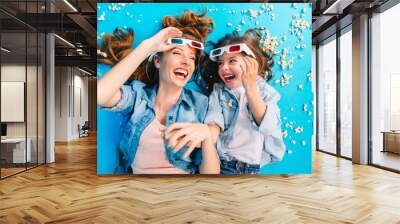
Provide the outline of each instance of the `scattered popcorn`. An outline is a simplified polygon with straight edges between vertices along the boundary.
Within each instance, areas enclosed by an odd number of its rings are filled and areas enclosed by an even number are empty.
[[[299,90],[303,90],[303,86],[304,85],[300,84],[297,86]]]
[[[235,30],[238,32],[242,31],[241,30],[241,26],[239,25],[237,25]]]
[[[288,83],[289,85],[290,78],[291,80],[293,76],[290,76],[285,73],[284,73],[281,78],[280,81],[281,86],[283,87],[287,85]]]
[[[256,18],[260,13],[261,15],[261,10],[257,10],[249,9],[248,11],[250,15],[252,18]]]
[[[121,7],[118,7],[118,4],[114,3],[112,3],[110,4],[112,5],[107,8],[112,11],[117,11],[121,10]]]
[[[288,134],[288,131],[286,130],[282,132],[282,136],[283,138],[287,138]]]
[[[302,133],[303,131],[303,127],[296,127],[295,129],[295,133],[298,134]]]
[[[98,21],[104,21],[105,19],[105,13],[104,10],[100,16],[99,15]]]
[[[308,105],[307,104],[303,104],[303,111],[305,111],[305,113],[308,109]]]
[[[307,79],[310,81],[312,81],[312,74],[310,73],[308,74],[307,75]]]
[[[279,44],[276,37],[272,37],[268,31],[264,32],[265,35],[262,35],[260,43],[262,49],[266,52],[274,52],[275,48],[276,48],[280,45]]]

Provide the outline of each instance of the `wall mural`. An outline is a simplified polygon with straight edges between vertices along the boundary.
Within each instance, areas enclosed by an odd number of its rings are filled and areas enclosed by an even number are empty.
[[[311,39],[311,18],[312,4],[305,3],[97,3],[98,31],[97,35],[99,63],[98,68],[98,82],[102,81],[98,94],[98,101],[107,102],[98,107],[98,174],[130,173],[169,174],[217,173],[226,174],[298,174],[311,173],[311,164],[314,102],[311,79],[312,44]],[[125,57],[132,56],[132,61],[126,62],[125,68],[140,64],[129,80],[125,79],[124,87],[118,85],[118,99],[106,98],[108,89],[115,91],[110,83],[118,83],[116,76],[123,76],[109,71]],[[167,87],[183,93],[163,115],[160,110],[170,98],[160,94]],[[151,74],[144,69],[140,73],[139,68],[155,68],[157,79],[153,84],[143,76]],[[167,24],[176,26],[180,31],[173,30],[162,32],[163,21]],[[220,40],[235,31],[239,39],[235,41],[231,34],[224,43]],[[219,137],[213,140],[214,132],[204,127],[212,127],[219,131]],[[258,47],[250,46],[256,40]],[[260,117],[258,108],[264,108]],[[127,48],[123,43],[132,43]],[[194,62],[194,72],[190,69]],[[105,80],[105,74],[111,76]],[[161,137],[155,137],[159,131]],[[184,13],[189,18],[183,18]],[[133,53],[128,48],[135,49]]]

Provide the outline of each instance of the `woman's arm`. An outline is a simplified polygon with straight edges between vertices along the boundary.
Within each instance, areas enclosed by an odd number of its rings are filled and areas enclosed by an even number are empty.
[[[188,148],[183,157],[188,157],[194,150],[199,145],[201,145],[202,151],[202,162],[200,168],[200,174],[220,174],[220,163],[218,155],[215,148],[215,145],[212,141],[211,132],[208,126],[204,124],[198,123],[174,123],[166,129],[165,139],[169,142],[169,146],[175,151],[180,150],[185,144]]]
[[[120,89],[123,84],[128,80],[131,75],[146,58],[151,54],[155,52],[160,52],[168,50],[174,46],[166,44],[166,40],[171,37],[181,36],[182,32],[178,29],[173,27],[169,27],[162,30],[152,37],[144,41],[128,55],[118,63],[97,82],[97,103],[104,107],[112,107],[117,104],[121,97],[121,93]]]
[[[147,40],[142,42],[142,43],[123,59],[118,63],[97,82],[97,103],[104,107],[111,107],[115,106],[121,97],[121,93],[120,89],[123,84],[128,80],[131,75],[138,67],[143,60],[151,54],[151,46]]]

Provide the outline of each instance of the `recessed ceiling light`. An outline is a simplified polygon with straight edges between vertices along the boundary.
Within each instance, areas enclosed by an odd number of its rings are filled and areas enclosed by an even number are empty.
[[[69,2],[67,1],[69,0],[64,0],[64,1],[73,11],[78,12],[78,10]]]
[[[75,48],[75,45],[74,45],[65,39],[60,36],[56,34],[53,35],[68,45],[74,48]]]
[[[12,51],[4,47],[1,47],[1,51],[3,51],[7,53],[10,53]]]
[[[84,73],[90,76],[93,75],[91,73],[78,67],[78,71],[79,70]]]

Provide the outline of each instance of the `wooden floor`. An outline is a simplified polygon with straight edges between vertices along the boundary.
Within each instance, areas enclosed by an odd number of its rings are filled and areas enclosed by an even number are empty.
[[[228,177],[158,177],[96,176],[96,138],[91,137],[67,144],[56,144],[56,163],[39,167],[0,181],[0,223],[178,223],[386,223],[400,223],[400,175],[372,167],[355,165],[348,161],[318,152],[314,154],[314,171],[312,175],[274,176]]]

